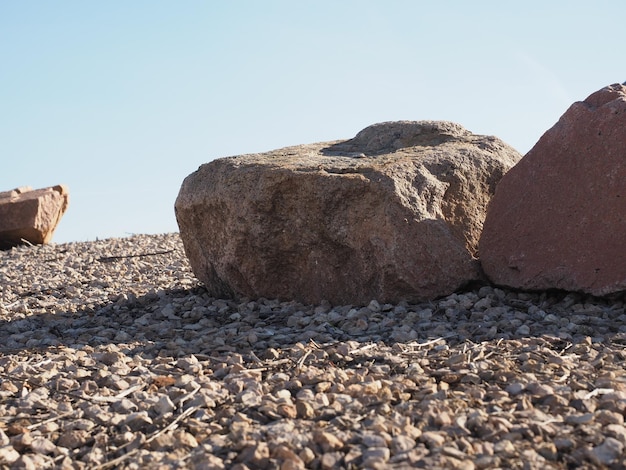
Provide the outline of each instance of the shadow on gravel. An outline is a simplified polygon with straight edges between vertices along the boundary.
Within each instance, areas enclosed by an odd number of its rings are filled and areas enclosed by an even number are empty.
[[[420,304],[381,305],[373,301],[366,307],[315,305],[260,299],[214,299],[200,285],[189,288],[161,290],[137,297],[128,292],[108,303],[74,313],[60,311],[30,315],[17,319],[0,322],[0,377],[14,388],[1,390],[19,419],[35,403],[28,426],[47,424],[49,415],[34,415],[43,408],[39,391],[42,385],[55,400],[69,400],[76,414],[52,417],[65,428],[82,432],[77,423],[101,420],[94,429],[98,436],[140,434],[139,449],[173,425],[199,439],[194,450],[184,451],[195,462],[205,463],[208,456],[220,459],[226,469],[254,454],[262,438],[289,443],[296,434],[320,455],[323,451],[322,434],[348,436],[350,445],[337,445],[337,459],[347,459],[353,449],[369,451],[368,436],[380,436],[382,426],[408,438],[415,455],[395,450],[392,458],[409,463],[397,467],[447,468],[441,448],[454,449],[458,442],[496,447],[505,441],[512,450],[486,454],[488,468],[522,468],[530,445],[551,443],[552,460],[562,468],[578,468],[581,462],[598,461],[608,448],[602,443],[607,435],[623,436],[623,378],[626,323],[623,298],[602,299],[562,292],[531,293],[507,291],[484,286]],[[98,468],[112,468],[117,459],[140,458],[123,444],[104,448]],[[148,423],[138,411],[150,395],[160,406],[172,399],[170,411]],[[69,454],[77,461],[104,444],[89,440]],[[552,441],[561,435],[573,442],[558,453]],[[24,293],[31,301],[50,302],[50,294]],[[116,415],[128,415],[123,421],[110,424],[108,405]],[[276,400],[287,389],[296,403]],[[597,405],[598,425],[587,426]],[[594,438],[595,450],[588,445],[590,435]],[[16,415],[8,419],[23,426]],[[359,469],[365,460],[357,453]],[[471,453],[467,461],[483,457]],[[33,391],[21,396],[20,389]],[[618,460],[611,452],[606,459]]]
[[[593,341],[626,344],[626,316],[624,312],[624,295],[601,299],[579,294],[556,291],[539,293],[518,292],[483,286],[461,292],[435,301],[416,304],[381,305],[374,301],[366,307],[319,305],[315,306],[264,299],[217,299],[209,296],[203,286],[197,285],[190,288],[165,289],[137,297],[131,293],[122,294],[114,301],[75,313],[62,312],[40,313],[9,321],[0,321],[0,353],[66,347],[81,349],[87,346],[95,348],[111,344],[122,345],[127,355],[180,357],[191,354],[206,356],[235,353],[264,357],[274,349],[287,349],[300,345],[320,346],[351,341],[364,345],[372,343],[397,344],[420,344],[437,341],[450,347],[460,344],[547,336],[563,347],[588,337]]]

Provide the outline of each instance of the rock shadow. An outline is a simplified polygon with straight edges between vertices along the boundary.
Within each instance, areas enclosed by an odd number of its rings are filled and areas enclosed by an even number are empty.
[[[369,344],[402,345],[438,344],[453,347],[463,343],[478,344],[483,342],[547,336],[564,347],[588,337],[593,340],[626,345],[626,315],[624,311],[624,296],[601,298],[559,291],[536,293],[519,292],[477,285],[441,299],[417,304],[400,303],[393,305],[373,301],[367,307],[335,306],[325,303],[316,306],[275,300],[238,298],[220,299],[209,296],[202,285],[189,288],[165,289],[139,296],[127,293],[108,303],[74,313],[60,311],[31,315],[24,318],[0,322],[0,354],[68,347],[77,349],[106,347],[111,344],[122,345],[126,354],[148,357],[219,356],[236,354],[263,359],[279,350],[308,347],[322,349],[332,344],[349,343],[356,349]]]

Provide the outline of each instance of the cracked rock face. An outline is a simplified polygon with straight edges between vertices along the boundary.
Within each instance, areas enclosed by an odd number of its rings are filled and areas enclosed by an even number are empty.
[[[480,242],[480,256],[485,273],[495,283],[523,289],[558,289],[604,295],[626,291],[626,86],[615,84],[597,91],[581,102],[574,103],[553,127],[547,131],[526,156],[503,178],[491,203]]]
[[[386,302],[425,300],[448,294],[482,275],[475,255],[487,205],[501,176],[521,158],[520,154],[497,138],[475,135],[455,123],[434,121],[404,122],[379,123],[364,129],[354,139],[291,147],[264,153],[218,159],[204,165],[185,179],[175,204],[176,214],[185,250],[194,272],[212,294],[291,299],[312,303],[327,300],[334,303],[368,304],[371,298]]]

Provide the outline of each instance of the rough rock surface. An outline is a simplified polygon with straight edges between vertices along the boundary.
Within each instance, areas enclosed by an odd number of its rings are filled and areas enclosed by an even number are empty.
[[[468,282],[480,278],[480,268],[475,255],[487,204],[499,179],[522,155],[495,137],[474,135],[456,123],[436,121],[378,123],[366,128],[351,140],[290,147],[266,153],[218,159],[204,165],[185,179],[175,205],[177,218],[186,252],[195,273],[213,295],[224,296],[240,294],[252,297],[295,299],[306,302],[328,301],[342,303],[366,304],[372,299],[388,302],[401,300],[416,301],[449,294]]]
[[[34,190],[29,187],[21,187],[10,191],[0,192],[0,250],[25,243],[36,244],[44,244],[50,241],[57,226],[69,203],[69,192],[66,186],[62,185]]]
[[[494,283],[525,289],[561,289],[603,295],[626,290],[626,86],[615,84],[595,92],[584,101],[574,103],[551,129],[547,131],[533,148],[502,180],[490,205],[480,244],[480,257],[486,274]]]

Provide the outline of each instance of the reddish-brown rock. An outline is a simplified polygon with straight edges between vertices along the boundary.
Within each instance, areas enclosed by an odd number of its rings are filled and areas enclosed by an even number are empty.
[[[499,179],[522,156],[497,138],[475,135],[455,123],[422,121],[383,123],[367,127],[352,140],[290,147],[267,153],[218,159],[204,165],[184,180],[175,205],[181,237],[194,272],[214,296],[241,294],[251,297],[294,299],[310,303],[321,302],[363,304],[375,299],[386,302],[403,300],[418,301],[448,294],[481,275],[475,254],[487,204]]]
[[[525,289],[561,289],[603,295],[626,290],[626,86],[615,84],[595,92],[584,101],[574,103],[553,127],[545,133],[529,153],[513,168],[502,179],[490,204],[480,243],[480,257],[485,273],[494,283]]]
[[[36,244],[44,244],[50,241],[57,226],[69,203],[69,191],[63,184],[52,187],[34,190],[29,187],[23,187],[0,193],[0,249],[5,249],[25,243]]]

